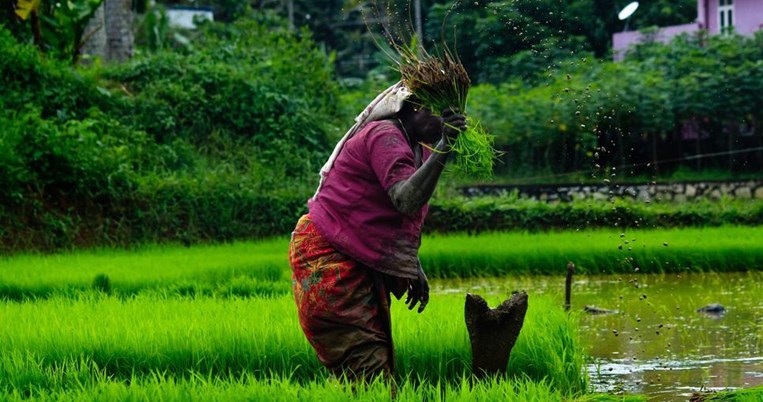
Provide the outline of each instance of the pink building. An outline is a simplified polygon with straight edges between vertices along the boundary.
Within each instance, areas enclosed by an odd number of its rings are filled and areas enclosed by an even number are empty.
[[[734,32],[744,35],[750,35],[759,30],[763,29],[763,0],[697,0],[697,20],[692,23],[676,26],[662,27],[658,29],[653,39],[662,42],[667,42],[679,34],[706,30],[711,34],[721,34],[729,31],[733,27]],[[614,33],[613,38],[613,47],[614,59],[617,61],[622,59],[627,49],[630,45],[644,41],[644,35],[637,31]]]

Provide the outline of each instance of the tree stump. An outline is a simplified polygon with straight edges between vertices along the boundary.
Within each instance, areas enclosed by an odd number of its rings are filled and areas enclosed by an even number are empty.
[[[472,372],[478,377],[490,376],[505,373],[511,351],[520,333],[528,306],[527,301],[528,297],[525,292],[518,292],[494,309],[490,309],[484,299],[478,295],[467,293],[465,305],[465,320],[471,343],[472,351]]]

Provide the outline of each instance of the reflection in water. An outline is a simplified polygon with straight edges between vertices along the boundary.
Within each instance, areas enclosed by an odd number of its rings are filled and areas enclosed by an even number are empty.
[[[716,390],[745,387],[763,384],[763,298],[763,273],[733,273],[729,274],[701,274],[577,276],[572,289],[572,311],[580,315],[581,335],[592,359],[588,367],[594,389],[602,392],[650,395],[660,400],[687,400],[687,395],[702,390]],[[486,295],[505,295],[516,289],[526,290],[532,299],[533,294],[547,294],[564,303],[564,276],[433,281],[433,290],[440,293],[460,293],[478,291]],[[591,314],[584,312],[586,306],[610,311],[614,314]],[[716,304],[724,307],[721,311]]]
[[[642,361],[636,361],[632,359],[613,359],[588,366],[593,382],[595,390],[602,392],[617,393],[636,393],[654,396],[661,395],[660,400],[686,400],[691,394],[700,390],[722,390],[763,384],[763,357],[751,358],[715,358],[709,357],[705,359],[665,360],[658,359]]]

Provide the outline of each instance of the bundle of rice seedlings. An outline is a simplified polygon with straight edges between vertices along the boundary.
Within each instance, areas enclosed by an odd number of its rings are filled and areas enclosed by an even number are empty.
[[[410,47],[397,47],[400,58],[398,67],[403,82],[419,100],[422,106],[436,114],[450,108],[466,114],[467,97],[471,82],[467,72],[459,60],[446,50],[441,57],[435,57],[414,44]],[[451,149],[455,154],[455,160],[449,164],[451,170],[456,174],[468,177],[482,179],[492,177],[493,165],[500,154],[494,149],[494,136],[487,133],[479,122],[467,116],[467,127],[451,144]]]

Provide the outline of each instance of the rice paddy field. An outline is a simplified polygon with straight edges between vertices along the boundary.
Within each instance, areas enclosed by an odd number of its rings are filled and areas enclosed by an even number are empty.
[[[70,392],[72,387],[79,392],[93,392],[105,383],[138,384],[150,388],[158,382],[174,382],[182,389],[197,389],[206,382],[221,391],[236,385],[275,389],[289,383],[315,388],[325,387],[326,377],[299,328],[293,301],[290,296],[241,298],[137,296],[126,299],[89,294],[79,297],[55,297],[37,302],[5,303],[0,310],[4,322],[13,323],[0,329],[0,384],[7,394],[19,397]],[[409,387],[422,384],[439,384],[460,390],[470,364],[468,340],[463,322],[462,297],[442,296],[433,299],[432,310],[422,317],[405,310],[401,303],[393,310],[398,371],[413,376],[399,379]],[[585,392],[587,381],[582,369],[584,362],[572,320],[547,300],[537,299],[529,311],[526,325],[514,351],[509,369],[510,375],[530,380],[545,391],[568,396]],[[426,324],[438,320],[438,326]]]
[[[257,242],[202,246],[149,246],[131,250],[92,250],[50,255],[16,255],[0,261],[0,400],[389,400],[390,386],[380,381],[365,387],[353,387],[327,376],[300,330],[291,292],[286,252],[289,239],[281,238]],[[529,307],[523,330],[512,353],[506,377],[477,381],[470,377],[470,348],[463,316],[464,292],[477,291],[493,306],[539,275],[563,275],[568,260],[577,263],[577,278],[611,272],[637,276],[647,272],[723,272],[731,270],[760,270],[763,264],[762,228],[723,227],[719,228],[621,232],[608,231],[544,233],[499,233],[476,236],[456,235],[427,237],[422,247],[422,262],[433,278],[432,301],[422,315],[407,310],[401,303],[393,303],[393,325],[397,370],[397,400],[484,400],[561,401],[648,400],[637,395],[595,393],[588,368],[592,363],[589,340],[580,335],[590,324],[579,310],[565,314],[558,292],[530,291]],[[504,284],[487,289],[476,284],[492,280]],[[745,390],[746,398],[760,398],[761,392]]]
[[[726,272],[756,270],[763,268],[763,227],[728,227],[645,230],[598,230],[570,232],[525,233],[521,232],[486,233],[475,236],[460,234],[424,236],[420,254],[422,263],[430,278],[487,277],[509,275],[564,275],[568,261],[575,262],[577,274],[699,272]],[[244,296],[286,294],[290,292],[288,261],[288,237],[269,240],[193,247],[171,246],[148,246],[131,250],[106,249],[47,255],[20,255],[0,258],[0,298],[15,300],[44,297],[57,294],[75,294],[80,291],[96,288],[115,294],[130,295],[152,289],[166,294],[181,295],[222,294]]]

